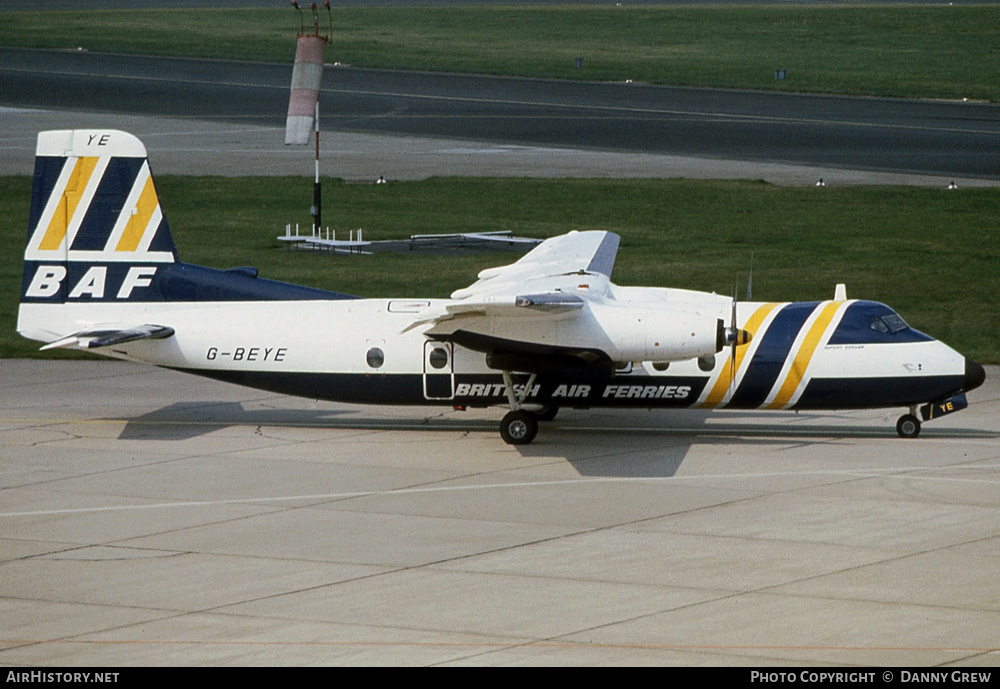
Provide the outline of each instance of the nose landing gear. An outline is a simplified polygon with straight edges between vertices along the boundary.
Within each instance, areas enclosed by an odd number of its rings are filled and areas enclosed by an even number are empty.
[[[896,426],[897,434],[902,438],[915,438],[919,435],[921,428],[921,422],[914,414],[905,414],[898,419]]]
[[[921,428],[921,420],[930,421],[955,412],[967,408],[968,402],[964,392],[962,392],[945,399],[920,406],[918,418],[918,409],[916,405],[910,406],[909,413],[901,416],[897,422],[896,431],[901,438],[915,438],[919,435]]]

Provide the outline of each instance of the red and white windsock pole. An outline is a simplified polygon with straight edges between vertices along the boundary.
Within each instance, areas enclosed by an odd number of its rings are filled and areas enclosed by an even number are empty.
[[[314,121],[323,68],[327,38],[317,34],[302,34],[298,36],[292,79],[290,100],[287,114],[285,144],[307,144],[314,129]]]
[[[300,20],[300,32],[297,37],[297,44],[292,79],[290,100],[286,121],[285,144],[308,144],[310,134],[315,132],[315,159],[314,204],[311,210],[316,231],[321,227],[321,193],[319,175],[319,94],[326,48],[332,34],[332,17],[329,35],[319,35],[319,19],[316,4],[311,6],[314,22],[314,33],[306,34]],[[295,0],[290,0],[293,7],[301,13],[301,9]],[[329,15],[330,6],[327,0],[325,5]]]

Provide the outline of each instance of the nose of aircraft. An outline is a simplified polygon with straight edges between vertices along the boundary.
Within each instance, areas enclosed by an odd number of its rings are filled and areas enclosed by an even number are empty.
[[[977,388],[982,385],[985,379],[985,372],[984,367],[970,359],[965,359],[964,391],[968,391]]]

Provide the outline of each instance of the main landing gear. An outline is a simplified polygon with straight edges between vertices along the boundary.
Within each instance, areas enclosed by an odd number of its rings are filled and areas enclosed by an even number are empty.
[[[511,411],[506,414],[500,422],[500,435],[506,443],[513,445],[526,445],[532,442],[537,434],[539,421],[545,421],[552,420],[558,411],[558,407],[547,407],[535,412],[526,410],[521,407],[534,385],[536,374],[531,375],[519,394],[515,389],[510,371],[502,371],[507,396]]]
[[[512,445],[523,445],[531,443],[538,431],[538,418],[530,412],[520,409],[515,411],[508,412],[500,422],[500,434],[505,442]]]

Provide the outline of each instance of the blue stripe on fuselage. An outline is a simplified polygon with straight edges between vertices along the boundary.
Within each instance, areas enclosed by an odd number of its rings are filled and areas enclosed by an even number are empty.
[[[948,398],[963,389],[963,377],[959,375],[936,375],[932,376],[895,376],[860,378],[840,378],[812,379],[793,408],[799,409],[858,409],[908,406]]]
[[[25,261],[25,272],[22,282],[21,303],[51,303],[96,301],[167,302],[278,301],[358,299],[349,295],[256,277],[244,270],[221,270],[182,263],[70,262],[66,263]],[[59,269],[64,269],[62,276],[50,278],[46,284],[59,282],[58,289],[48,289],[43,293],[29,294],[29,287],[38,275],[52,274]],[[140,271],[140,279],[128,280],[131,271]]]
[[[735,392],[732,399],[726,406],[732,408],[756,408],[763,404],[774,385],[797,336],[806,321],[815,309],[819,302],[793,303],[784,306],[771,322],[763,336],[762,340],[750,362],[747,371]]]
[[[251,276],[245,272],[237,270],[221,270],[183,263],[173,263],[164,266],[154,282],[158,298],[167,301],[277,301],[358,299],[354,296]]]

